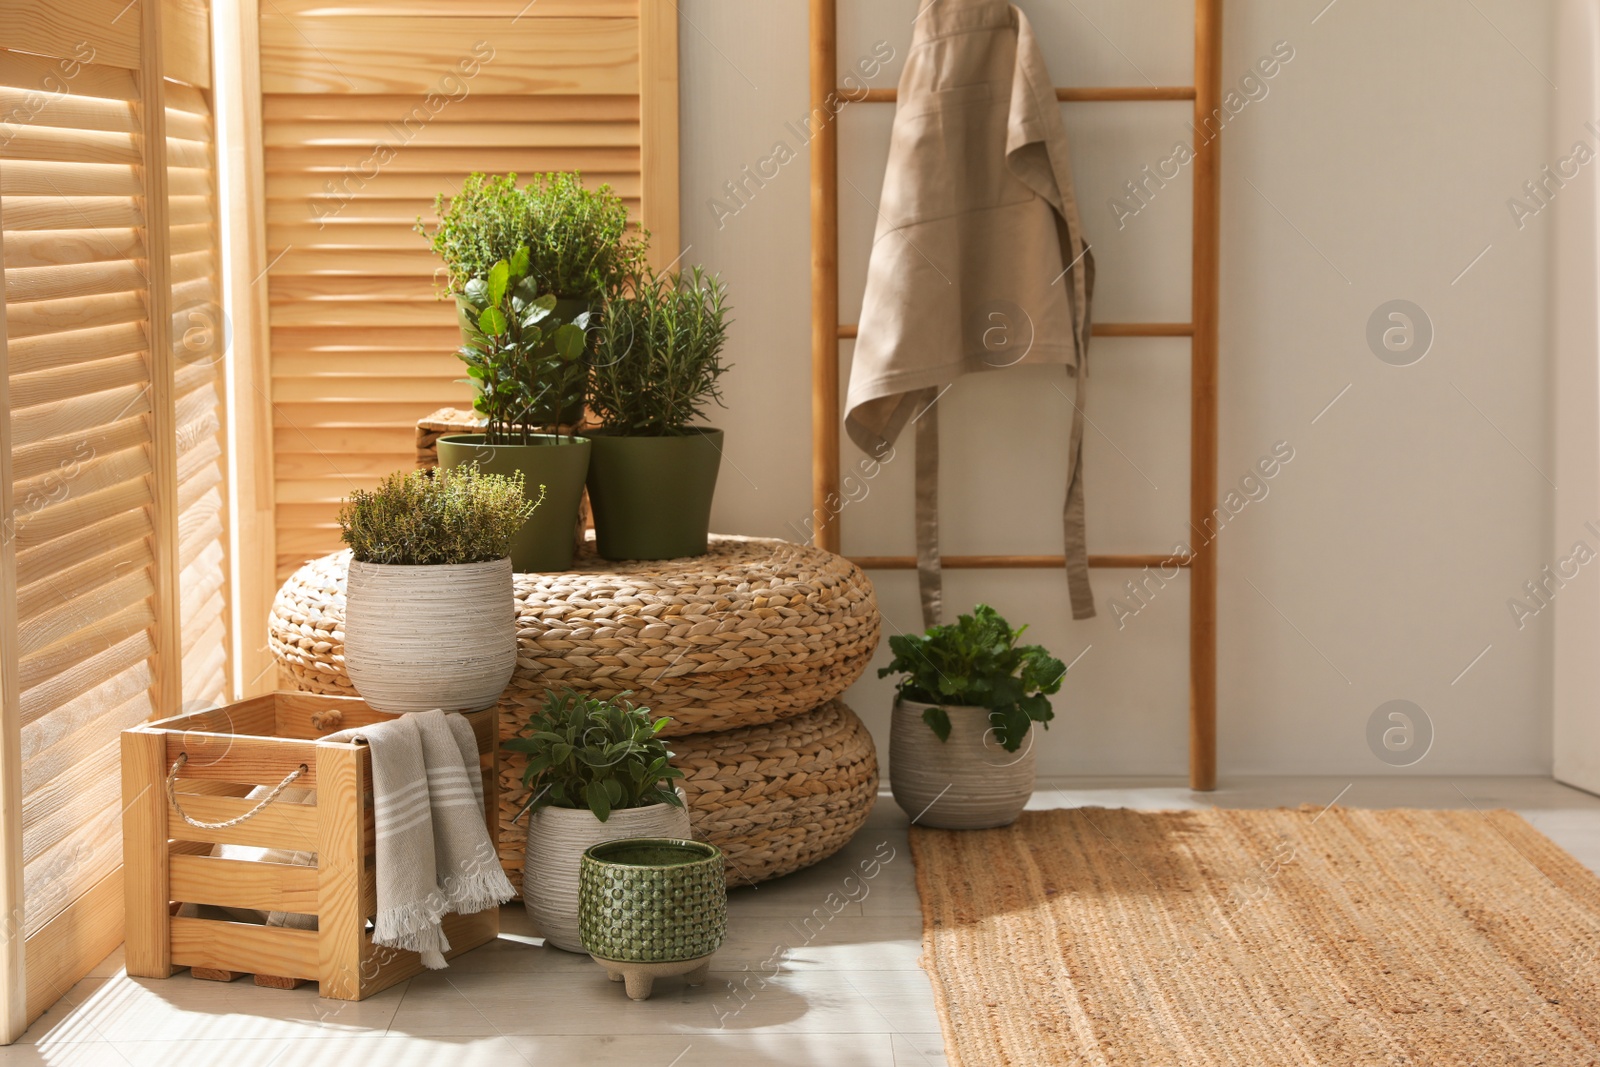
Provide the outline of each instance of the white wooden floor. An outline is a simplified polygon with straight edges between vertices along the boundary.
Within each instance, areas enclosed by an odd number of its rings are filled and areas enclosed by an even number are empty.
[[[943,1065],[944,1057],[927,979],[918,966],[920,920],[904,817],[885,795],[862,832],[841,855],[788,879],[731,893],[729,939],[718,955],[711,983],[696,991],[663,979],[653,1000],[634,1004],[587,958],[545,948],[529,935],[519,907],[504,909],[501,940],[456,961],[447,971],[422,976],[359,1004],[321,1000],[313,987],[284,991],[195,981],[184,972],[166,981],[126,978],[115,954],[34,1025],[17,1045],[0,1049],[0,1064],[310,1067],[323,1064],[399,1067],[447,1062],[483,1067],[550,1067],[626,1063],[633,1067],[698,1067],[702,1065]],[[1075,780],[1039,790],[1032,806],[1245,807],[1339,803],[1361,807],[1514,808],[1592,869],[1600,872],[1600,798],[1536,778],[1264,778],[1233,781],[1210,795],[1193,794],[1173,780]]]

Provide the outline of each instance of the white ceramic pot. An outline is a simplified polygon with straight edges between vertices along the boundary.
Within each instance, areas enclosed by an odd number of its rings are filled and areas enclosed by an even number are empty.
[[[345,667],[355,689],[372,708],[387,713],[418,712],[441,708],[447,711],[478,711],[495,705],[515,670],[517,648],[512,564],[509,558],[481,563],[427,566],[361,563],[352,559],[349,564],[344,630]]]
[[[687,809],[663,803],[637,808],[613,810],[603,824],[589,810],[547,807],[529,816],[523,879],[523,898],[526,911],[547,944],[571,952],[584,953],[579,926],[579,887],[582,853],[591,846],[613,840],[644,837],[692,839]]]
[[[892,715],[890,746],[890,787],[896,803],[920,826],[953,829],[980,829],[1009,825],[1022,812],[1035,787],[1036,765],[1033,745],[1039,731],[1031,728],[1017,752],[1007,752],[992,733],[987,708],[943,705],[952,724],[949,739],[943,742],[921,718],[928,705],[897,697]]]

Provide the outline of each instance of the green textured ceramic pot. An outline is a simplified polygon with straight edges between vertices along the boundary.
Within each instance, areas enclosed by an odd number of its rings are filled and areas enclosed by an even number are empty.
[[[602,433],[593,434],[594,449],[587,482],[594,515],[597,551],[606,560],[658,560],[702,555],[707,552],[711,510],[722,454],[724,431],[712,428],[698,428],[679,436],[627,436]]]
[[[523,472],[526,497],[537,500],[543,484],[545,497],[513,541],[511,556],[515,572],[544,572],[569,570],[573,561],[576,525],[590,458],[590,441],[586,438],[535,434],[530,445],[486,445],[484,435],[447,435],[438,441],[439,462],[448,469],[477,461],[482,472],[508,475]]]
[[[633,838],[594,845],[583,854],[580,872],[580,931],[584,949],[597,958],[610,961],[662,963],[700,959],[713,953],[722,943],[726,930],[726,889],[723,854],[717,847],[703,842],[660,838]]]

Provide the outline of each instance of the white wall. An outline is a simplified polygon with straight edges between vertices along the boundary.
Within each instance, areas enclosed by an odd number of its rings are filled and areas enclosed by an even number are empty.
[[[1229,0],[1223,70],[1232,84],[1283,40],[1295,55],[1228,127],[1223,140],[1221,483],[1230,487],[1282,440],[1295,457],[1220,534],[1220,758],[1223,773],[1387,773],[1366,742],[1367,719],[1382,702],[1404,697],[1426,710],[1437,736],[1415,773],[1539,773],[1550,769],[1550,611],[1517,628],[1506,602],[1551,559],[1550,377],[1546,320],[1550,212],[1515,224],[1505,202],[1549,162],[1553,16],[1546,3],[1345,0]],[[807,108],[805,0],[683,0],[683,228],[689,257],[725,274],[737,310],[727,387],[728,452],[714,517],[717,530],[791,537],[810,508],[808,159],[803,153],[729,218],[708,205],[744,167],[768,156]],[[1067,661],[1077,656],[1041,751],[1042,774],[1180,774],[1185,772],[1187,595],[1181,578],[1119,629],[1109,605],[1128,573],[1094,572],[1100,619],[1073,624],[1058,572],[947,572],[947,604],[988,601]],[[1058,553],[1068,405],[1042,369],[965,379],[943,399],[945,552]],[[1101,338],[1093,348],[1086,445],[1091,552],[1159,552],[1187,535],[1187,341]],[[1188,104],[1065,105],[1079,194],[1100,269],[1097,321],[1188,319],[1190,190],[1186,172],[1120,230],[1107,198],[1187,135]],[[1187,84],[1192,80],[1191,6],[1176,0],[1024,0],[1060,84]],[[893,109],[862,103],[841,116],[843,318],[858,310]],[[891,464],[842,515],[846,553],[911,553],[910,458]],[[917,0],[840,0],[842,67],[887,41],[904,57]],[[1383,364],[1366,344],[1367,319],[1380,304],[1401,297],[1422,306],[1437,332],[1427,357],[1407,368]],[[913,575],[875,575],[888,633],[919,626]],[[870,676],[848,694],[886,752],[889,685]],[[875,83],[894,85],[898,60]]]

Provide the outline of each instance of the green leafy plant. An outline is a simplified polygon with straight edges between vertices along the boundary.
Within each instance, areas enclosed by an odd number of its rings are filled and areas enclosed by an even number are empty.
[[[991,607],[980,603],[971,615],[960,615],[956,623],[928,628],[923,634],[890,636],[893,659],[878,675],[903,674],[896,689],[903,698],[933,706],[924,711],[923,718],[942,742],[950,737],[951,723],[943,705],[989,708],[991,728],[1006,751],[1016,752],[1034,721],[1047,726],[1054,715],[1047,697],[1058,692],[1067,667],[1039,645],[1022,646],[1017,643],[1027,627],[1015,630]]]
[[[595,355],[590,404],[603,427],[611,433],[638,436],[677,436],[687,433],[708,402],[722,403],[718,380],[728,368],[719,361],[729,323],[725,284],[696,266],[691,273],[676,272],[662,275],[647,271],[609,293],[603,308]]]
[[[507,558],[512,539],[544,498],[544,486],[540,485],[537,499],[525,501],[523,477],[481,473],[475,463],[451,469],[399,471],[386,477],[375,490],[354,490],[339,515],[343,541],[351,548],[355,561],[378,564],[435,565],[466,564]]]
[[[517,737],[507,740],[502,747],[528,756],[522,782],[532,793],[523,811],[553,807],[590,810],[600,822],[606,822],[612,811],[663,803],[684,806],[671,782],[684,774],[669,764],[673,754],[659,734],[671,718],[651,719],[649,708],[631,704],[628,692],[607,700],[565,689],[559,692],[547,691],[544,707],[534,712]]]
[[[474,408],[487,419],[486,440],[488,444],[529,444],[537,427],[547,424],[558,429],[565,412],[581,412],[587,371],[584,360],[589,312],[580,313],[573,322],[562,323],[555,315],[556,296],[541,293],[530,271],[530,252],[526,244],[490,266],[484,277],[470,279],[456,299],[466,342],[458,352],[476,393]]]
[[[446,294],[462,294],[471,280],[485,278],[496,263],[508,259],[523,245],[530,249],[528,272],[539,292],[565,299],[598,300],[605,291],[642,266],[648,245],[648,232],[629,230],[626,204],[606,185],[588,190],[577,173],[536,174],[523,188],[516,187],[517,174],[491,177],[474,172],[452,198],[440,193],[435,202],[439,223],[431,232],[420,217],[415,230],[429,238],[432,248],[444,260]]]

